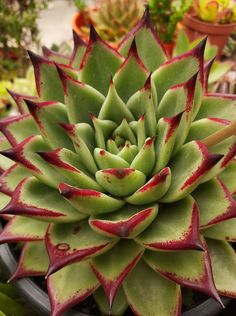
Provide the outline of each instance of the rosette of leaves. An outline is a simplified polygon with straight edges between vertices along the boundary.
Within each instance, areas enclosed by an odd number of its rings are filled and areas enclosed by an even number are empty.
[[[34,67],[38,97],[23,96],[12,92],[22,114],[1,121],[2,144],[6,149],[2,151],[3,167],[10,166],[1,176],[1,215],[10,219],[0,235],[1,242],[24,242],[17,269],[10,280],[31,276],[46,275],[48,292],[53,316],[58,316],[92,294],[102,314],[122,315],[129,305],[135,315],[155,315],[168,316],[181,315],[181,286],[207,294],[221,303],[220,295],[236,297],[236,255],[231,245],[236,239],[236,203],[233,197],[236,190],[235,136],[230,137],[215,144],[206,140],[226,129],[232,130],[231,120],[236,118],[236,97],[205,93],[210,65],[203,60],[205,40],[186,53],[168,60],[162,45],[153,28],[147,10],[138,25],[125,37],[116,50],[105,43],[92,26],[88,47],[74,34],[74,50],[70,59],[47,51],[47,58],[29,52]]]

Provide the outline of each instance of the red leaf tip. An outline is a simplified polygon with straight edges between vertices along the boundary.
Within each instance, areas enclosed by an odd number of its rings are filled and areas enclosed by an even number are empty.
[[[29,112],[33,115],[33,113],[35,113],[38,107],[37,103],[32,101],[33,100],[25,99],[24,100],[28,108]]]
[[[78,48],[80,46],[86,46],[85,42],[84,42],[78,34],[73,30],[73,36],[74,48]]]
[[[90,45],[100,40],[101,40],[101,38],[92,24],[90,26],[90,32],[89,43]]]

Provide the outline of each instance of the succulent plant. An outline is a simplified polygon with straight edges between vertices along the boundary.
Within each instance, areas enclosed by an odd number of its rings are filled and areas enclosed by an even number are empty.
[[[171,0],[173,1],[165,0],[149,0],[150,13],[153,20],[155,24],[160,37],[163,42],[168,43],[173,43],[174,41],[175,34],[177,23],[183,19],[184,14],[188,11],[192,4],[192,0]]]
[[[1,176],[1,215],[10,219],[0,235],[0,242],[24,242],[18,266],[10,280],[28,276],[46,275],[48,292],[51,302],[52,316],[58,316],[92,294],[102,314],[122,315],[129,305],[135,315],[181,315],[181,286],[202,292],[214,298],[222,304],[219,294],[236,297],[236,255],[230,243],[236,240],[236,203],[233,197],[236,190],[235,136],[224,138],[225,131],[232,131],[232,121],[236,118],[236,97],[206,93],[207,79],[211,63],[204,64],[204,40],[187,53],[168,60],[151,23],[148,8],[139,24],[124,38],[116,50],[103,41],[91,26],[90,39],[87,47],[74,33],[74,50],[70,59],[52,53],[46,58],[29,52],[34,67],[38,98],[11,93],[18,103],[22,114],[0,121],[2,134],[2,169],[10,166]]]
[[[101,37],[105,40],[114,44],[118,42],[135,26],[142,16],[144,9],[145,0],[135,0],[131,1],[127,0],[97,0],[94,6],[91,6],[84,10],[84,15],[86,16],[86,20],[90,21],[96,28],[96,30]],[[84,26],[80,29],[88,36],[89,34],[89,26]]]
[[[227,23],[236,22],[236,4],[234,0],[194,0],[193,2],[193,6],[196,13],[199,18],[204,21],[212,23],[220,23],[224,24]]]

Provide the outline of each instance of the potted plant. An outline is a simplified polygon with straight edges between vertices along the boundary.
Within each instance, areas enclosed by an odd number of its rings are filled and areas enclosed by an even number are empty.
[[[235,96],[205,94],[209,65],[204,69],[204,52],[205,40],[188,52],[173,59],[168,59],[153,28],[147,9],[139,24],[127,35],[116,50],[103,41],[92,26],[88,46],[76,37],[74,50],[68,64],[54,62],[54,55],[50,54],[48,59],[29,52],[34,68],[39,100],[18,96],[18,102],[25,102],[30,113],[2,120],[0,126],[6,140],[1,156],[13,164],[1,175],[1,213],[8,221],[0,235],[1,243],[23,242],[23,248],[11,281],[28,276],[46,276],[52,316],[59,316],[66,310],[92,296],[102,314],[122,315],[129,305],[135,315],[181,315],[181,287],[186,287],[213,297],[217,302],[217,309],[221,308],[222,301],[219,295],[236,297],[236,255],[230,243],[236,240],[235,231],[236,203],[233,197],[235,190],[235,138],[230,136],[235,134]],[[209,301],[199,308],[204,311],[197,315],[209,315]]]
[[[76,33],[87,42],[89,36],[90,23],[95,26],[98,33],[102,38],[114,46],[134,27],[141,17],[143,13],[144,8],[145,0],[135,0],[131,1],[127,0],[96,0],[95,4],[91,6],[86,7],[84,2],[79,1],[79,7],[77,4],[77,7],[79,10],[75,15],[73,19],[73,28]]]
[[[200,36],[208,35],[210,42],[218,47],[218,55],[220,56],[224,47],[227,42],[229,35],[235,30],[236,26],[236,5],[235,1],[227,0],[218,0],[214,1],[210,0],[205,1],[199,0],[194,0],[192,10],[186,14],[183,20],[183,24],[186,31],[190,39],[193,40]]]
[[[164,44],[166,50],[171,57],[173,51],[175,39],[177,23],[182,20],[183,16],[189,9],[192,4],[192,0],[186,0],[182,1],[178,0],[171,1],[167,0],[149,0],[149,4],[151,16],[154,22],[157,29],[159,35],[161,39]]]
[[[33,0],[29,1],[7,0],[0,2],[0,27],[1,31],[0,34],[0,79],[5,80],[10,80],[17,76],[24,77],[26,71],[28,67],[28,59],[24,51],[33,45],[39,45],[39,40],[38,35],[39,31],[37,25],[37,20],[40,10],[44,9],[47,5],[48,1],[42,0],[37,1]]]

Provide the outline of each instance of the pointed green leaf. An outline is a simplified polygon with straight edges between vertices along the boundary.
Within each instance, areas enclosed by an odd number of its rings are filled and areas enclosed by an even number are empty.
[[[136,169],[136,171],[138,170],[147,176],[149,176],[151,173],[153,169],[155,162],[155,158],[156,158],[155,154],[154,145],[155,137],[150,138],[150,137],[146,139],[144,144],[132,162],[130,166],[132,168]],[[148,164],[147,162],[148,160]]]
[[[134,38],[135,37],[138,52],[143,62],[147,69],[151,72],[155,70],[163,63],[167,60],[166,54],[162,44],[158,36],[157,35],[153,25],[151,21],[148,9],[147,7],[142,19],[130,33],[128,33],[118,47],[118,51],[124,56],[126,57],[128,53],[129,49]],[[149,53],[152,52],[152,54]]]
[[[60,125],[62,123],[68,123],[68,119],[66,106],[64,104],[55,102],[41,102],[37,103],[27,100],[26,102],[30,112],[34,119],[38,127],[40,132],[44,139],[47,144],[53,149],[60,147],[64,147],[72,150],[74,148],[72,143],[70,139],[63,129]]]
[[[90,176],[84,167],[81,163],[78,155],[71,151],[64,148],[60,148],[53,151],[47,152],[38,152],[39,155],[48,163],[52,165],[55,170],[65,178],[69,184],[76,186],[82,189],[102,190],[102,187],[98,185],[98,184],[92,176]]]
[[[57,52],[47,48],[46,46],[42,46],[42,48],[43,56],[47,59],[54,62],[64,64],[69,64],[69,57]]]
[[[220,301],[220,298],[215,287],[214,283],[209,255],[207,251],[203,252],[201,251],[187,250],[182,251],[160,252],[146,251],[143,258],[148,265],[157,272],[158,272],[167,278],[182,286],[190,288],[204,293]]]
[[[49,261],[44,241],[29,241],[31,242],[26,242],[23,247],[16,271],[15,271],[11,277],[11,281],[16,280],[23,277],[32,276],[38,276],[45,275],[47,271],[49,263]]]
[[[227,188],[231,194],[235,194],[236,192],[236,176],[235,178],[236,170],[236,161],[234,158],[228,165],[219,175],[219,177]]]
[[[126,141],[126,142],[123,148],[117,153],[119,157],[123,158],[125,160],[130,164],[133,160],[137,154],[138,152],[138,147],[135,145],[131,145],[129,141]]]
[[[101,234],[105,236],[116,237],[129,238],[133,238],[139,234],[147,228],[153,221],[157,215],[158,211],[158,204],[151,204],[143,206],[144,207],[129,205],[128,204],[122,208],[118,211],[117,211],[109,215],[109,219],[106,215],[102,215],[90,216],[89,223],[92,229]]]
[[[88,263],[86,261],[84,262],[76,263],[68,266],[55,273],[49,277],[47,282],[49,295],[50,300],[52,309],[51,316],[60,316],[64,311],[77,304],[78,304],[91,294],[98,288],[99,284]],[[71,286],[65,286],[69,284]]]
[[[117,199],[105,194],[98,191],[87,189],[82,189],[74,187],[64,183],[61,183],[59,187],[60,193],[80,212],[84,214],[93,214],[108,213],[116,211],[122,207],[125,203],[124,201]]]
[[[86,50],[86,44],[78,35],[74,30],[73,32],[73,41],[74,45],[72,54],[70,60],[70,66],[75,67],[73,68],[79,69],[81,62]]]
[[[113,195],[118,197],[122,197],[127,196],[133,193],[145,183],[146,178],[145,174],[138,170],[130,168],[112,168],[108,169],[105,169],[97,171],[95,176],[98,183],[107,191]]]
[[[201,43],[192,50],[179,56],[173,58],[160,66],[157,70],[153,72],[152,78],[155,83],[158,94],[159,99],[161,100],[166,91],[171,87],[178,84],[181,84],[187,81],[199,71],[203,72],[203,56],[205,44],[205,39]]]
[[[21,166],[17,164],[15,164],[12,166],[3,173],[0,177],[0,191],[10,195],[13,193],[16,187],[19,183],[21,181],[25,178],[30,176],[31,175],[28,171],[28,170]]]
[[[8,140],[11,145],[14,146],[22,141],[26,138],[33,135],[37,135],[38,133],[38,129],[33,119],[30,114],[22,114],[24,115],[15,116],[11,116],[1,120],[0,123],[0,130],[5,136]]]
[[[100,169],[115,168],[127,168],[129,167],[129,163],[125,160],[117,155],[110,153],[107,151],[103,149],[97,148],[95,148],[94,153],[94,157],[97,164]]]
[[[212,263],[213,275],[217,290],[222,295],[235,298],[236,296],[236,255],[234,249],[230,245],[230,244],[224,241],[219,241],[211,239],[207,239],[207,242],[209,250],[211,261]]]
[[[127,301],[123,290],[121,286],[121,289],[120,287],[117,293],[113,303],[112,308],[110,308],[107,299],[103,290],[101,286],[98,290],[93,293],[93,296],[100,311],[103,315],[105,315],[122,316],[127,308],[128,308],[128,303]]]
[[[219,179],[212,179],[212,180],[204,183],[198,186],[198,187],[192,194],[198,205],[200,213],[200,227],[206,227],[218,223],[224,220],[236,217],[236,202],[233,198],[230,193],[224,185]]]
[[[130,48],[129,53],[127,57],[124,62],[116,73],[114,77],[114,83],[118,93],[125,103],[137,90],[142,88],[148,76],[148,71],[142,62],[142,61],[138,55],[136,45],[134,40]],[[132,78],[132,80],[129,79]]]
[[[179,200],[191,193],[199,184],[202,179],[221,158],[221,155],[214,155],[210,153],[206,146],[202,143],[198,141],[193,141],[184,145],[171,160],[169,164],[172,174],[172,179],[170,187],[166,195],[162,199],[163,202],[167,203]]]
[[[14,216],[4,227],[0,235],[0,243],[9,242],[31,241],[34,240],[43,240],[45,236],[47,228],[48,228],[48,223],[46,222],[40,221],[33,218],[21,216]]]
[[[131,308],[135,315],[150,315],[155,316],[158,310],[159,315],[168,316],[175,316],[179,315],[181,307],[181,294],[180,287],[175,283],[164,278],[154,271],[147,265],[141,261],[140,261],[126,279],[123,286],[125,293],[126,297]]]
[[[171,181],[171,173],[170,169],[167,167],[152,177],[145,185],[140,188],[130,196],[125,199],[127,202],[132,204],[139,205],[143,205],[147,203],[151,203],[157,201],[168,191]]]
[[[35,79],[37,90],[39,97],[43,100],[52,100],[62,102],[64,101],[64,97],[62,84],[57,71],[55,64],[51,61],[40,56],[35,54],[36,53],[29,52],[29,55],[34,68]]]
[[[167,165],[171,156],[174,146],[178,128],[182,115],[182,113],[180,113],[175,116],[166,118],[164,117],[159,120],[157,126],[157,139],[155,144],[156,160],[152,174],[155,174]]]
[[[97,167],[95,163],[94,159],[92,155],[95,145],[95,141],[94,138],[95,136],[94,131],[90,125],[85,123],[80,123],[75,125],[73,124],[63,124],[61,125],[71,139],[75,148],[75,150],[78,154],[78,158],[80,162],[91,174],[95,174],[96,170],[97,172]]]
[[[108,45],[101,39],[92,26],[91,27],[90,40],[84,57],[81,64],[80,69],[79,79],[83,82],[87,83],[100,92],[104,95],[106,95],[108,90],[110,78],[114,75],[121,64],[123,60],[122,56],[115,50]]]
[[[222,240],[234,242],[236,241],[236,218],[232,218],[216,224],[208,228],[204,229],[202,229],[201,233],[205,236],[210,238],[218,240]]]
[[[91,124],[91,120],[90,116],[92,112],[93,115],[98,115],[101,107],[105,99],[103,95],[98,91],[92,87],[86,84],[76,80],[71,77],[67,75],[58,67],[58,71],[63,85],[65,98],[65,103],[67,107],[69,121],[74,124],[79,123],[87,123]]]
[[[86,220],[75,223],[62,225],[58,224],[51,224],[47,232],[46,239],[46,243],[47,249],[49,256],[50,262],[50,266],[48,271],[48,275],[67,265],[96,256],[105,252],[112,248],[118,240],[113,238],[106,237],[96,233],[90,228]]]
[[[194,200],[190,196],[180,201],[170,204],[161,205],[158,215],[154,221],[147,230],[135,238],[136,243],[137,242],[146,248],[152,250],[170,250],[193,249],[197,249],[202,248],[202,246],[199,235],[199,226],[198,211],[197,206]]]
[[[230,121],[221,119],[211,118],[205,118],[194,122],[191,125],[188,136],[187,141],[196,140],[201,140],[222,129],[230,124]],[[222,141],[218,144],[210,147],[211,152],[219,154],[226,154],[231,146],[235,143],[235,139],[234,136],[232,136],[223,141]]]
[[[202,102],[201,107],[196,118],[198,120],[204,118],[217,118],[221,119],[232,120],[236,119],[236,114],[235,109],[236,103],[236,99],[235,95],[231,95],[214,93],[209,93],[211,94],[206,94],[203,98]]]
[[[102,120],[110,120],[115,122],[119,125],[122,121],[124,117],[125,118],[129,121],[134,120],[134,118],[132,114],[125,104],[122,100],[117,92],[116,88],[113,83],[112,81],[109,88],[108,93],[100,111],[98,118]]]
[[[80,213],[74,208],[60,195],[58,191],[51,188],[45,185],[39,181],[34,178],[30,177],[22,181],[16,188],[13,195],[11,200],[7,206],[1,211],[4,214],[11,214],[29,216],[42,219],[42,220],[54,222],[72,222],[80,220],[86,216]]]
[[[145,250],[131,240],[122,240],[109,251],[102,255],[96,257],[92,259],[91,264],[93,270],[99,281],[104,289],[109,306],[111,307],[115,298],[117,291],[124,280],[138,262],[142,255]]]

